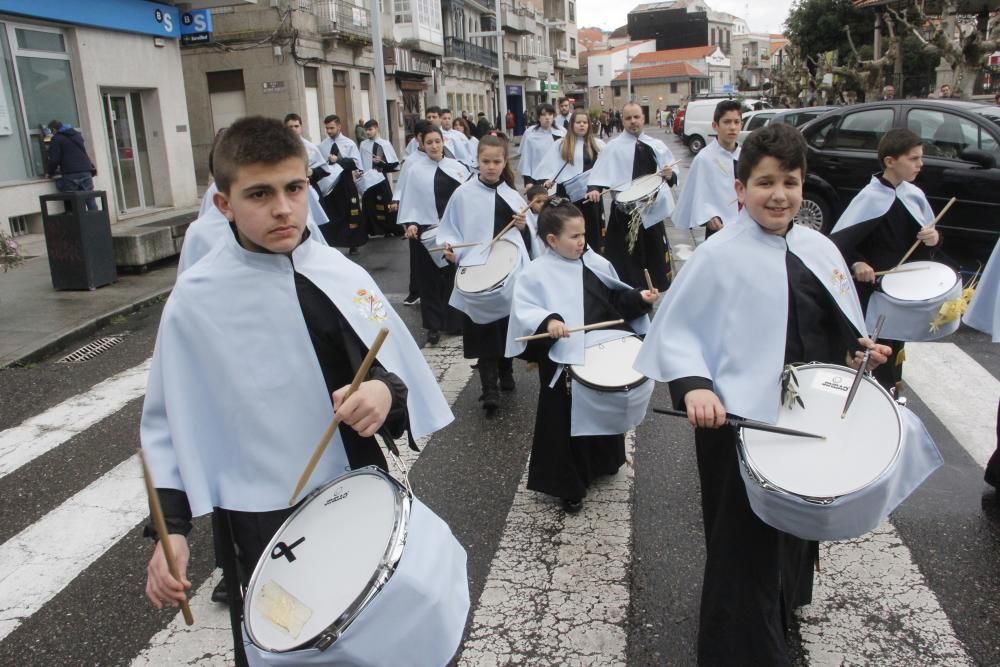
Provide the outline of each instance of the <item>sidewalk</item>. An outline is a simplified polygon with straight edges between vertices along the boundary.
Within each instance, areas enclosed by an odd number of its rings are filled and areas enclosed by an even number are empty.
[[[43,234],[36,234],[17,238],[23,255],[28,258],[20,266],[0,274],[0,369],[16,363],[28,363],[43,357],[95,331],[117,315],[127,313],[168,294],[174,283],[176,275],[176,260],[164,260],[144,273],[119,273],[116,283],[90,291],[53,290]],[[175,217],[188,214],[194,219],[198,209],[173,209],[159,214],[120,222],[112,227],[116,232],[152,222],[158,217]]]

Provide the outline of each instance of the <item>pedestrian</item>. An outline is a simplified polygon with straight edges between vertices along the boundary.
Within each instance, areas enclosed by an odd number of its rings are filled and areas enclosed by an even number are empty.
[[[362,211],[366,221],[367,233],[371,236],[382,235],[386,237],[399,234],[395,212],[389,208],[394,198],[388,175],[399,169],[399,160],[391,143],[380,137],[379,123],[373,119],[366,122],[364,127],[366,138],[360,144],[361,165],[367,177],[377,178],[378,173],[384,177],[373,185],[369,186],[362,194]]]
[[[661,129],[663,128],[663,119],[662,117],[660,108],[657,108],[655,112],[655,116],[657,121],[658,128]]]
[[[713,117],[712,128],[718,137],[696,155],[690,166],[682,191],[671,219],[675,227],[688,230],[704,225],[706,239],[728,224],[735,223],[739,215],[735,189],[736,167],[740,152],[737,139],[742,126],[742,110],[740,102],[735,100],[723,100],[717,104]]]
[[[453,158],[444,157],[444,142],[442,130],[430,124],[423,124],[420,133],[421,151],[414,155],[412,162],[406,169],[406,179],[400,181],[398,192],[399,209],[398,222],[403,228],[411,248],[411,258],[420,296],[420,311],[428,345],[436,345],[440,339],[440,333],[461,334],[463,323],[463,314],[448,304],[456,272],[456,266],[448,261],[443,267],[434,262],[444,256],[438,251],[435,258],[421,241],[420,235],[438,225],[455,190],[469,178],[470,173],[467,167]]]
[[[588,181],[588,198],[595,203],[600,201],[601,191],[611,187],[620,192],[630,186],[630,181],[646,175],[659,174],[664,179],[653,205],[642,217],[642,222],[634,220],[617,206],[612,205],[604,242],[604,255],[610,260],[621,280],[635,287],[646,285],[644,270],[648,270],[654,286],[663,292],[670,283],[669,249],[662,220],[673,212],[673,199],[669,186],[677,183],[678,173],[672,153],[663,142],[644,133],[644,120],[641,107],[633,102],[624,106],[625,131],[606,145],[597,158]],[[634,229],[633,224],[639,224],[639,229]]]
[[[349,470],[374,465],[386,470],[386,461],[373,435],[379,433],[387,443],[409,430],[414,438],[430,434],[452,421],[451,411],[420,351],[370,275],[337,251],[303,239],[308,187],[306,155],[300,140],[277,120],[249,116],[231,124],[215,153],[216,205],[234,228],[199,264],[180,276],[163,311],[140,426],[140,442],[164,513],[180,581],[171,575],[158,540],[147,567],[146,595],[155,608],[178,605],[192,585],[185,576],[190,555],[187,539],[192,517],[216,512],[223,527],[221,543],[236,665],[247,665],[242,630],[243,594],[268,542],[296,507],[288,507],[288,497],[314,448],[317,433],[325,431],[335,412],[341,423],[302,496]],[[382,326],[390,331],[367,378],[349,398],[344,397],[359,364]],[[356,304],[359,290],[368,297],[365,310]]]
[[[464,136],[466,141],[466,154],[472,158],[464,164],[471,169],[475,169],[476,161],[474,158],[478,153],[478,148],[479,138],[475,136],[473,132],[474,126],[473,127],[467,118],[457,118],[452,123],[452,129]]]
[[[518,254],[513,267],[504,280],[505,289],[479,294],[462,293],[457,287],[453,291],[449,303],[465,313],[463,332],[463,353],[466,359],[476,359],[482,388],[482,406],[488,418],[493,417],[500,406],[500,389],[506,392],[515,390],[512,362],[504,356],[513,284],[519,269],[530,260],[521,233],[527,223],[523,212],[525,201],[514,188],[514,177],[509,165],[506,140],[499,137],[487,136],[480,140],[478,151],[479,176],[467,181],[456,190],[448,204],[438,230],[437,242],[449,246],[444,256],[459,267],[483,263],[484,250],[493,238],[512,223],[516,228],[507,230],[502,239],[514,244]],[[450,246],[473,242],[480,245],[451,250]]]
[[[97,173],[96,168],[87,153],[84,138],[74,127],[58,120],[52,120],[47,126],[52,135],[48,142],[47,163],[46,172],[48,177],[56,179],[55,186],[61,192],[90,192],[94,190],[93,178]],[[85,200],[86,210],[98,210],[96,198],[90,197]]]
[[[480,139],[488,133],[491,128],[488,120],[487,120],[484,112],[479,112],[475,135],[477,139]]]
[[[833,228],[830,238],[841,251],[851,271],[865,314],[870,309],[876,290],[876,272],[893,268],[901,261],[914,241],[919,240],[921,245],[913,256],[913,260],[931,260],[941,248],[942,236],[930,223],[934,220],[934,213],[923,191],[912,183],[922,168],[923,147],[921,138],[909,129],[897,128],[888,131],[878,143],[878,157],[882,170],[874,175],[869,183],[852,200]],[[885,335],[881,340],[892,348],[891,362],[876,370],[875,377],[885,389],[901,393],[904,342]]]
[[[565,97],[563,97],[558,99],[558,112],[554,119],[555,126],[559,128],[568,130],[570,128],[567,127],[571,120],[571,116],[573,111],[570,99]]]
[[[893,84],[888,84],[883,87],[881,100],[886,101],[895,99],[895,88]]]
[[[941,84],[939,91],[939,99],[949,99],[953,97],[952,88],[949,84]]]
[[[324,120],[327,137],[318,147],[325,161],[334,167],[336,181],[331,191],[321,200],[330,222],[320,227],[331,246],[349,248],[349,255],[359,255],[358,247],[367,244],[368,236],[362,215],[361,200],[355,180],[361,171],[362,161],[358,146],[343,134],[340,117],[331,113]]]
[[[515,128],[515,116],[512,110],[508,110],[505,117],[505,125],[507,132],[508,136],[513,136]]]
[[[441,108],[439,113],[440,123],[440,128],[450,150],[448,156],[453,158],[464,164],[471,169],[475,164],[475,152],[471,151],[467,135],[463,131],[456,129],[453,125],[453,118],[452,111],[447,108]]]
[[[831,268],[849,271],[835,246],[819,233],[791,222],[801,205],[806,155],[805,143],[796,129],[783,123],[757,129],[743,144],[739,163],[737,191],[743,208],[739,222],[725,228],[698,248],[664,297],[633,367],[651,379],[668,382],[672,399],[694,427],[706,547],[696,658],[700,665],[790,665],[785,635],[795,608],[811,600],[813,572],[819,545],[777,530],[760,519],[751,508],[740,470],[737,429],[726,424],[726,413],[774,424],[782,403],[781,376],[786,364],[816,361],[858,367],[863,356],[858,347],[872,350],[869,366],[886,362],[888,348],[861,337],[865,323],[851,282],[830,283]],[[729,322],[752,327],[734,336]]]
[[[539,124],[527,127],[521,140],[518,172],[522,177],[525,187],[545,179],[536,176],[535,172],[548,152],[552,144],[563,138],[566,134],[566,130],[554,126],[555,111],[554,106],[547,104],[541,104],[538,109]]]
[[[361,142],[365,140],[366,137],[365,126],[363,119],[358,119],[357,123],[354,129],[355,141],[360,147]]]
[[[658,290],[635,289],[620,281],[610,263],[587,246],[584,217],[579,209],[567,200],[554,198],[544,205],[538,218],[538,233],[549,250],[531,262],[517,277],[506,344],[506,356],[518,356],[538,364],[539,390],[526,488],[560,498],[564,512],[579,513],[589,485],[599,475],[615,475],[626,459],[624,432],[638,425],[624,421],[639,419],[634,413],[622,419],[627,410],[594,410],[570,380],[563,364],[584,364],[585,342],[584,334],[570,335],[567,327],[613,320],[624,320],[628,323],[594,333],[606,342],[632,334],[645,334],[649,325],[648,314],[659,296]],[[648,402],[653,388],[634,389],[629,401]],[[548,333],[545,339],[518,343],[516,337]]]

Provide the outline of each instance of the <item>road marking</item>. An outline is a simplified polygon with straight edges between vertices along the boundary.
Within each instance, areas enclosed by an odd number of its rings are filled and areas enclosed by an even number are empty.
[[[459,665],[554,664],[609,666],[626,664],[626,624],[630,598],[631,524],[633,469],[626,463],[614,477],[598,480],[590,489],[582,511],[575,515],[565,515],[557,501],[527,489],[527,466],[505,523],[505,528],[459,660]],[[634,449],[634,433],[625,438],[629,459]]]
[[[233,664],[232,639],[227,606],[210,602],[211,593],[221,575],[218,569],[209,579],[200,585],[191,600],[192,608],[196,621],[193,627],[186,626],[179,612],[168,626],[155,635],[147,646],[132,662],[132,667],[155,667],[180,664],[201,667],[220,667]],[[449,405],[452,406],[472,374],[471,362],[462,358],[462,337],[444,337],[438,347],[422,347],[422,352]],[[410,469],[420,454],[408,448],[405,436],[397,441],[401,457]],[[416,441],[421,450],[430,438],[421,438]],[[398,472],[392,469],[393,475],[398,478]]]
[[[72,397],[36,416],[29,418],[19,425],[0,432],[0,479],[70,439],[123,408],[127,403],[145,394],[151,357],[142,363],[100,382],[87,391]]]
[[[145,518],[148,511],[137,456],[132,456],[0,546],[0,641],[8,635]]]
[[[957,637],[935,594],[927,586],[908,549],[890,522],[886,521],[876,530],[860,538],[839,542],[821,544],[821,571],[815,576],[814,603],[799,609],[801,642],[811,665],[948,665],[953,667],[975,664]]]
[[[1000,381],[954,343],[907,343],[904,370],[904,380],[980,466],[984,468],[996,445],[995,417],[997,409],[997,399],[1000,394]]]

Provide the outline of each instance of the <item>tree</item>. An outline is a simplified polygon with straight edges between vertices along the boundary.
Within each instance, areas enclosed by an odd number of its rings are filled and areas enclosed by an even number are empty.
[[[857,44],[871,44],[874,32],[874,16],[869,12],[855,8],[850,0],[799,0],[793,6],[785,23],[785,35],[793,46],[805,57],[815,57],[819,54],[836,51],[838,63],[847,63],[853,51],[845,40],[844,29],[848,28]]]

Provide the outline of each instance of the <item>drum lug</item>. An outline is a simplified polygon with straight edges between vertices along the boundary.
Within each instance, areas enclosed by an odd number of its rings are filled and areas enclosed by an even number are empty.
[[[907,402],[907,397],[901,396],[896,398],[895,399],[897,404],[901,407],[906,407],[908,400]],[[895,393],[895,389],[892,389],[893,393]]]
[[[324,651],[336,641],[339,637],[338,633],[324,632],[326,633],[321,634],[313,646],[321,651]]]

